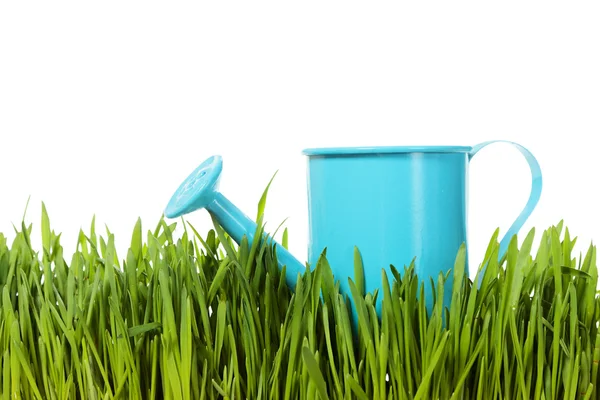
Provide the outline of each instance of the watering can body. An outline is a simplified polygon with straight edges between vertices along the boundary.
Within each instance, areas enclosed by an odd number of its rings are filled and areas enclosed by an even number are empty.
[[[347,278],[354,278],[354,247],[358,248],[363,262],[366,291],[372,293],[382,285],[382,268],[390,276],[390,265],[394,265],[399,271],[414,260],[415,272],[424,285],[427,308],[431,309],[433,301],[430,284],[430,278],[437,282],[438,275],[453,268],[456,255],[461,245],[467,242],[467,205],[469,162],[479,150],[493,142],[485,142],[473,147],[459,146],[365,147],[305,149],[303,153],[308,157],[307,177],[309,232],[308,265],[314,268],[324,249],[335,279],[339,280],[342,294],[351,295]],[[167,217],[175,217],[205,207],[238,244],[245,234],[252,241],[257,225],[217,190],[222,164],[220,156],[214,156],[202,163],[180,186],[171,199],[165,213]],[[530,167],[532,179],[532,188],[528,202],[500,242],[500,255],[505,252],[511,237],[518,232],[535,207],[541,194],[542,181],[540,166],[528,149],[509,141],[525,156]],[[276,243],[279,263],[286,266],[287,282],[292,288],[299,274],[305,272],[305,266],[280,245]],[[451,273],[446,281],[444,303],[449,306],[451,297],[452,277]],[[376,310],[380,311],[381,295]]]
[[[358,247],[364,268],[365,291],[372,293],[382,285],[382,268],[391,278],[390,263],[402,273],[402,267],[415,259],[415,271],[418,277],[432,277],[436,283],[438,272],[452,268],[458,250],[467,237],[467,212],[468,148],[445,148],[443,152],[435,152],[437,148],[403,149],[386,148],[345,150],[337,149],[304,151],[308,155],[309,243],[308,259],[311,266],[315,264],[323,249],[327,248],[327,259],[335,277],[341,277],[340,286],[343,292],[350,293],[347,275],[353,278],[354,247]],[[452,294],[445,290],[447,297]]]

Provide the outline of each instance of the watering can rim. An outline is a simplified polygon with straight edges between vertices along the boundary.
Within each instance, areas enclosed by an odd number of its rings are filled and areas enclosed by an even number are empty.
[[[430,146],[422,145],[416,145],[412,146],[369,146],[347,147],[329,147],[307,148],[302,151],[303,155],[313,156],[330,155],[349,155],[372,154],[416,153],[469,153],[473,150],[472,146],[433,145]]]

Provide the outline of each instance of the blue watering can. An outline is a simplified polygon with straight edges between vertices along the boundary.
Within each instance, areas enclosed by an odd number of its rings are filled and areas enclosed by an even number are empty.
[[[313,268],[326,247],[326,256],[336,280],[340,280],[340,291],[351,296],[347,277],[354,279],[354,246],[360,250],[365,273],[365,290],[372,293],[381,286],[382,267],[390,277],[390,263],[400,270],[415,258],[415,273],[425,284],[427,310],[431,310],[433,301],[429,283],[430,276],[436,282],[439,274],[453,268],[456,255],[460,246],[467,241],[467,192],[469,163],[478,151],[492,143],[505,142],[514,145],[525,157],[531,170],[532,184],[529,200],[500,243],[500,258],[504,255],[511,239],[520,229],[539,201],[542,188],[542,174],[537,160],[527,149],[516,143],[504,141],[489,141],[472,147],[460,146],[434,146],[315,148],[302,151],[308,158],[307,174],[309,231],[308,263]],[[257,227],[255,223],[217,190],[223,162],[220,156],[213,156],[204,161],[187,177],[174,194],[164,211],[167,218],[174,218],[202,208],[206,209],[239,245],[245,234],[251,244]],[[296,283],[297,275],[305,272],[306,266],[280,245],[276,243],[279,266],[286,265],[286,279],[292,289]],[[444,304],[450,305],[453,274],[449,275],[444,292]],[[376,310],[380,312],[380,300]]]

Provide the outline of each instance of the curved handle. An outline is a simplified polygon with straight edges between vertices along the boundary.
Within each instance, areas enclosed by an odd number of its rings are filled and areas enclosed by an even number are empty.
[[[517,218],[510,227],[500,242],[499,259],[503,257],[506,252],[511,239],[521,228],[536,206],[540,198],[542,190],[542,174],[540,166],[536,159],[531,152],[522,146],[516,143],[504,140],[494,140],[481,143],[473,147],[469,154],[470,161],[480,150],[489,145],[495,143],[508,143],[516,147],[525,158],[529,165],[531,173],[532,183],[530,195],[527,203]]]

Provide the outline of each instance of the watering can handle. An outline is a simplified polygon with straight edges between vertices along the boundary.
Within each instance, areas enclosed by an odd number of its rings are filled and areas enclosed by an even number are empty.
[[[469,160],[473,158],[479,151],[490,144],[499,143],[507,143],[512,145],[518,149],[525,158],[530,168],[532,181],[530,196],[525,206],[517,218],[510,227],[500,242],[499,254],[499,258],[502,258],[506,252],[511,239],[521,228],[536,206],[540,198],[542,190],[542,174],[540,166],[538,162],[531,152],[524,147],[516,143],[504,140],[495,140],[481,143],[474,146],[469,154]]]

